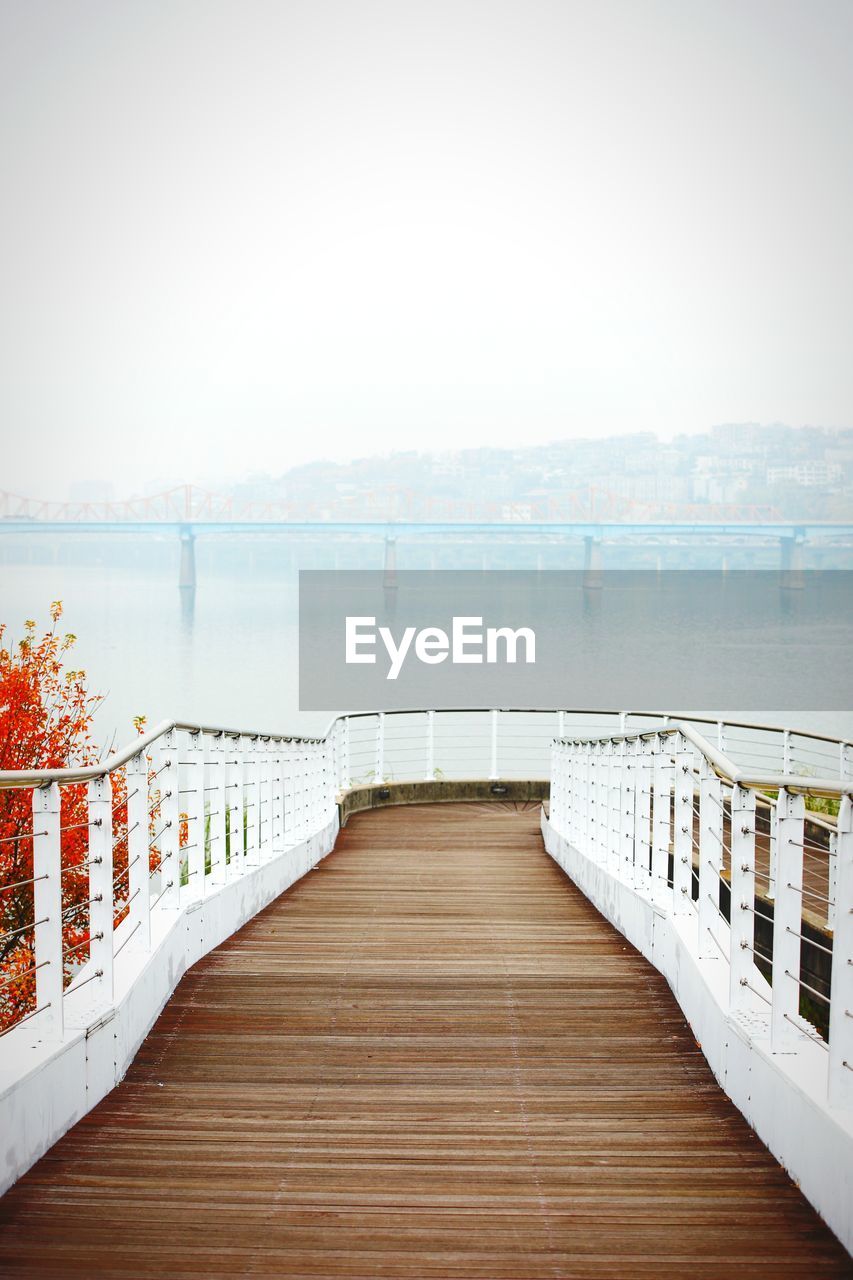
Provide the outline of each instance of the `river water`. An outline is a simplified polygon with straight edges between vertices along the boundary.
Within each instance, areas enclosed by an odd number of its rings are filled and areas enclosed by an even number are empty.
[[[124,742],[133,735],[133,716],[146,715],[149,726],[168,717],[263,731],[313,733],[326,726],[330,714],[298,711],[297,568],[305,567],[378,568],[382,561],[382,541],[340,546],[333,553],[314,544],[282,551],[281,538],[250,546],[236,538],[197,542],[198,584],[195,593],[177,589],[177,542],[114,537],[65,540],[60,545],[37,535],[4,542],[0,567],[0,621],[7,625],[7,638],[20,636],[25,618],[47,627],[51,600],[63,600],[62,628],[77,635],[73,665],[86,669],[90,691],[106,695],[95,720],[98,740]],[[580,567],[580,552],[537,551],[509,539],[487,558],[482,547],[433,548],[419,558],[401,548],[397,556],[401,567],[482,568]],[[853,737],[853,712],[840,707],[836,712],[796,713],[797,727]],[[761,719],[775,720],[774,713],[762,712]]]

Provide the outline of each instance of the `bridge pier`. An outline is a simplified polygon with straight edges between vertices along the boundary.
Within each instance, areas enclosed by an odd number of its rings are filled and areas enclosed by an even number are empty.
[[[781,587],[788,589],[802,589],[804,585],[803,572],[803,545],[804,539],[802,533],[796,532],[794,534],[780,537],[780,556],[782,575]]]
[[[398,585],[396,574],[396,538],[386,534],[384,546],[384,569],[383,586],[385,590],[396,590]]]
[[[181,546],[179,577],[179,589],[194,592],[197,584],[195,554],[195,538],[191,529],[182,529],[180,534]]]
[[[602,541],[600,537],[586,536],[584,540],[584,560],[583,585],[585,589],[600,589],[602,585],[601,573],[602,567]]]

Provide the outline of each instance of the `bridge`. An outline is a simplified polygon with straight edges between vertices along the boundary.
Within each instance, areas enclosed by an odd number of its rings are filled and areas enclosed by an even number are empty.
[[[197,585],[195,545],[199,536],[277,536],[320,539],[348,543],[355,539],[384,545],[384,567],[389,571],[396,563],[396,550],[399,540],[479,541],[488,546],[506,539],[534,544],[577,543],[584,547],[584,571],[596,575],[604,566],[604,548],[606,544],[660,547],[670,545],[693,547],[710,542],[723,548],[769,545],[777,549],[780,569],[793,572],[802,569],[804,548],[853,548],[853,522],[784,521],[773,508],[725,506],[672,508],[672,517],[662,520],[622,513],[619,518],[603,516],[596,505],[559,507],[545,502],[525,520],[497,519],[493,503],[484,518],[482,509],[469,504],[457,519],[407,518],[387,513],[344,517],[328,512],[308,519],[285,505],[248,503],[240,507],[231,500],[193,486],[181,486],[149,499],[134,499],[119,503],[56,503],[30,500],[0,490],[0,535],[67,535],[168,536],[180,541],[179,587],[192,591]]]
[[[26,797],[33,818],[15,838],[33,849],[24,886],[30,920],[1,991],[29,981],[0,1038],[0,1124],[4,1145],[0,1246],[4,1275],[457,1277],[850,1275],[853,1220],[853,744],[782,728],[626,711],[493,710],[342,715],[316,740],[169,722],[89,768],[0,774],[0,785]],[[82,868],[85,942],[68,953],[66,880]],[[67,846],[82,820],[87,836],[83,859],[70,867]]]

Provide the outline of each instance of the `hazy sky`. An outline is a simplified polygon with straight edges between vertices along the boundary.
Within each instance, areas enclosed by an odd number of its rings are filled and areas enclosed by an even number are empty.
[[[316,457],[344,457],[393,448],[530,441],[631,429],[698,430],[727,419],[853,424],[851,127],[853,123],[853,3],[849,0],[434,0],[170,0],[0,0],[0,426],[3,442],[0,488],[63,497],[70,480],[112,477],[118,496],[163,480],[222,481]]]

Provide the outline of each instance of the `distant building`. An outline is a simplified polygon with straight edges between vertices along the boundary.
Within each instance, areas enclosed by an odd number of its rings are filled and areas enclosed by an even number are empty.
[[[769,467],[767,471],[767,481],[769,485],[790,484],[806,488],[827,488],[841,483],[843,475],[841,466],[821,459],[805,459],[789,465]]]

